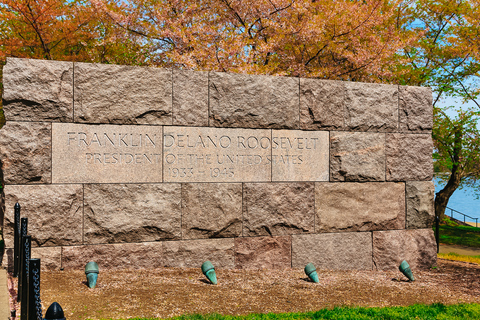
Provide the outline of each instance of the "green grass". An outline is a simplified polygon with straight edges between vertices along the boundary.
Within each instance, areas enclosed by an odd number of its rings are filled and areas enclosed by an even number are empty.
[[[440,225],[440,243],[446,244],[461,245],[473,247],[480,247],[480,228],[468,226],[456,225],[458,226],[450,225]]]
[[[416,305],[404,307],[367,308],[345,307],[337,307],[333,309],[324,309],[314,312],[301,313],[265,314],[253,314],[242,316],[224,316],[216,314],[204,315],[189,315],[172,318],[170,320],[237,320],[244,319],[248,320],[299,319],[334,319],[351,320],[376,319],[389,320],[426,319],[424,320],[439,319],[457,320],[464,319],[480,319],[480,304],[462,304],[452,305],[435,304],[431,305]],[[154,320],[146,318],[135,318],[134,320]]]
[[[446,253],[439,253],[437,254],[438,258],[442,258],[444,259],[456,261],[460,261],[478,264],[480,265],[480,255],[470,256],[466,255],[462,255],[455,253],[449,252],[451,253],[444,254]]]

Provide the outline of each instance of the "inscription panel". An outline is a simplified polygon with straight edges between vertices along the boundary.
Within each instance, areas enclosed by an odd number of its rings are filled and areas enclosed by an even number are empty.
[[[165,182],[257,182],[280,181],[328,181],[329,174],[328,170],[329,148],[328,132],[320,132],[293,130],[250,129],[164,126],[156,126],[131,125],[99,125],[52,123],[52,183],[122,183]]]
[[[85,183],[148,182],[162,182],[162,126],[122,125],[96,125],[52,123],[52,183]]]
[[[276,130],[272,131],[272,181],[329,181],[329,133],[325,131]]]
[[[254,182],[271,181],[271,130],[265,129],[241,129],[186,127],[164,127],[164,182]]]

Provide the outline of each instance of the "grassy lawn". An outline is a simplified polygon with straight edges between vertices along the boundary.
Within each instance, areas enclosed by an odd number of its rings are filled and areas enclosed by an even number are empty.
[[[440,243],[447,244],[457,245],[461,245],[473,247],[480,247],[480,228],[468,226],[445,224],[447,225],[440,225]]]
[[[404,307],[366,308],[342,307],[337,307],[333,309],[324,309],[314,312],[301,313],[267,314],[253,314],[242,316],[223,316],[215,314],[209,315],[191,315],[172,318],[170,320],[237,320],[244,319],[248,320],[275,319],[342,319],[346,320],[379,319],[387,320],[388,319],[396,320],[409,319],[447,319],[451,320],[460,319],[480,319],[480,304],[462,304],[452,305],[434,304],[432,305],[416,305]],[[154,320],[145,318],[136,318],[135,320]]]
[[[443,253],[438,253],[437,256],[444,259],[456,261],[461,261],[465,262],[479,264],[480,266],[480,255],[472,256],[462,255],[450,252],[450,253],[447,254]]]

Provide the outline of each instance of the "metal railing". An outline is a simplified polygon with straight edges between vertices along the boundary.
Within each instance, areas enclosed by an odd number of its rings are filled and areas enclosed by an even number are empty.
[[[475,218],[458,211],[454,209],[447,207],[445,208],[449,210],[450,210],[450,217],[452,217],[453,219],[454,212],[458,214],[463,215],[463,221],[465,224],[466,220],[466,217],[471,218],[469,219],[475,220],[475,225],[478,229],[478,218]]]
[[[18,277],[17,298],[17,302],[20,302],[20,316],[22,320],[42,320],[42,309],[40,297],[40,259],[32,259],[31,254],[31,236],[27,234],[28,218],[21,218],[20,213],[20,206],[17,202],[14,207],[14,251],[13,276]],[[14,319],[17,317],[16,310],[11,310],[11,318]]]

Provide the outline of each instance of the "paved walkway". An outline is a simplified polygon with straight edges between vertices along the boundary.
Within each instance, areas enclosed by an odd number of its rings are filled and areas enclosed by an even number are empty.
[[[479,256],[480,254],[480,248],[474,247],[461,246],[457,245],[452,245],[440,244],[439,252],[442,253],[447,254],[453,252],[451,253],[456,253],[462,255],[475,256]]]
[[[7,273],[5,269],[1,268],[0,269],[0,320],[8,320],[10,315],[9,299],[7,283]]]
[[[480,227],[480,223],[479,221],[477,225],[475,222],[466,222],[466,224],[467,224],[474,227]]]

